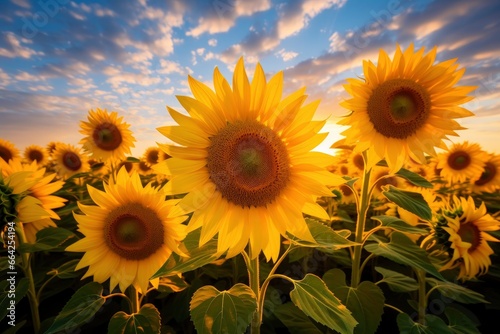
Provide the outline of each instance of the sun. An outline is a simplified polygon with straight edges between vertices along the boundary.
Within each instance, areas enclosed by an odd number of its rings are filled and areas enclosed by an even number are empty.
[[[78,206],[83,214],[74,214],[80,232],[85,236],[70,246],[65,250],[73,252],[85,252],[75,270],[89,266],[87,273],[81,279],[92,275],[95,281],[102,283],[110,278],[111,291],[118,285],[121,291],[125,291],[128,286],[133,285],[144,293],[147,291],[150,278],[165,262],[173,252],[181,253],[178,249],[178,245],[184,238],[186,234],[186,226],[182,224],[187,216],[177,215],[173,212],[174,199],[166,201],[163,193],[149,184],[143,187],[139,175],[135,172],[130,175],[123,166],[116,175],[116,183],[111,180],[109,184],[104,184],[105,192],[88,185],[88,192],[96,205],[85,205],[79,202]]]
[[[342,102],[341,105],[352,112],[337,123],[351,127],[341,132],[345,137],[345,145],[356,145],[355,152],[368,151],[368,169],[384,158],[392,172],[397,172],[410,158],[425,165],[427,155],[436,156],[435,147],[446,149],[443,139],[447,139],[447,135],[456,135],[455,130],[463,129],[454,119],[473,115],[470,111],[460,106],[474,97],[466,95],[476,88],[469,86],[454,86],[464,74],[465,68],[459,69],[455,59],[434,64],[437,52],[436,48],[424,56],[424,48],[414,51],[413,43],[403,52],[398,45],[393,60],[390,59],[384,50],[380,50],[378,64],[374,65],[370,60],[363,63],[364,79],[348,79],[344,89],[353,97]]]
[[[202,83],[189,76],[188,82],[195,98],[179,95],[178,100],[190,115],[186,116],[168,107],[169,114],[180,125],[160,127],[158,131],[179,145],[160,145],[161,149],[172,157],[153,167],[157,172],[173,176],[164,189],[169,194],[186,194],[178,205],[178,210],[183,213],[194,212],[188,226],[190,231],[201,227],[200,244],[204,244],[218,233],[218,251],[227,251],[226,257],[231,257],[241,253],[248,244],[250,256],[255,259],[262,251],[268,260],[278,258],[282,236],[286,237],[288,232],[302,239],[314,241],[304,220],[303,212],[328,220],[328,215],[315,201],[320,196],[333,196],[327,186],[341,185],[345,182],[341,177],[328,172],[326,168],[336,160],[323,152],[310,152],[325,139],[327,134],[320,132],[326,121],[312,121],[318,101],[303,105],[306,99],[305,87],[282,99],[283,73],[279,72],[267,82],[262,67],[258,63],[251,83],[248,79],[242,57],[235,67],[232,88],[216,67],[214,74],[215,92]]]

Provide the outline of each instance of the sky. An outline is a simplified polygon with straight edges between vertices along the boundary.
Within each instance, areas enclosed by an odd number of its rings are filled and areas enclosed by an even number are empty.
[[[216,66],[231,83],[235,63],[242,55],[250,78],[258,61],[262,64],[268,79],[279,71],[284,71],[284,95],[305,86],[309,102],[321,99],[315,119],[328,119],[324,129],[330,133],[318,150],[335,152],[328,147],[341,137],[342,128],[335,123],[349,112],[338,105],[349,96],[343,88],[347,78],[362,77],[362,60],[377,61],[379,49],[385,49],[392,59],[397,43],[405,49],[413,42],[417,48],[425,47],[426,52],[437,46],[437,62],[458,57],[458,63],[467,70],[459,85],[471,85],[479,87],[471,94],[476,98],[464,105],[476,115],[458,121],[466,129],[458,131],[460,137],[451,137],[447,144],[466,140],[480,144],[484,150],[500,155],[500,0],[458,0],[454,1],[424,0],[295,0],[291,1],[277,0],[140,0],[136,1],[0,0],[0,138],[12,141],[21,152],[30,144],[46,145],[53,140],[77,145],[83,135],[79,133],[81,120],[86,120],[89,110],[99,108],[118,112],[128,124],[137,140],[131,154],[139,158],[148,147],[170,142],[155,129],[174,124],[166,109],[167,105],[184,113],[176,95],[192,96],[187,83],[188,74],[212,87],[213,70]]]

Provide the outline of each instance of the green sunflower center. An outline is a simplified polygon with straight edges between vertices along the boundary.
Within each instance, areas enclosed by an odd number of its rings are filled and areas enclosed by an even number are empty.
[[[210,138],[211,144],[208,149],[207,166],[210,177],[224,198],[233,203],[242,207],[259,206],[264,206],[273,201],[287,185],[290,173],[288,153],[285,145],[276,133],[271,129],[256,121],[240,121],[228,124],[214,136]]]
[[[475,185],[480,186],[482,186],[488,183],[494,179],[497,173],[497,169],[495,165],[491,162],[487,162],[485,165],[484,170],[480,177],[476,182],[475,180]]]
[[[377,86],[373,91],[367,103],[367,112],[371,122],[376,130],[385,137],[404,139],[409,137],[425,124],[430,113],[431,105],[431,101],[430,96],[426,89],[416,82],[408,79],[392,79],[384,82]]]
[[[105,123],[100,124],[94,129],[93,136],[94,141],[97,147],[103,150],[108,151],[112,151],[116,149],[121,145],[122,141],[122,136],[120,131],[116,125],[108,122],[103,122]]]
[[[462,240],[462,241],[467,242],[471,244],[471,246],[468,250],[469,253],[471,253],[480,245],[481,241],[481,233],[478,227],[472,222],[467,222],[469,223],[462,223],[460,226],[458,233]]]
[[[5,183],[0,173],[0,218],[1,216],[0,224],[0,228],[3,228],[4,224],[15,221],[17,217],[17,212],[16,207],[18,203],[19,203],[21,199],[21,195],[13,194],[13,190]]]
[[[452,153],[451,153],[448,158],[447,160],[448,164],[452,169],[457,170],[461,170],[466,168],[470,165],[471,161],[471,157],[470,156],[467,152],[463,151],[456,151]]]
[[[10,151],[7,147],[1,146],[0,147],[0,158],[1,158],[7,162],[13,157],[11,150]]]
[[[111,211],[105,219],[104,234],[105,242],[109,248],[111,250],[121,257],[130,260],[141,260],[149,257],[162,247],[164,238],[164,228],[163,223],[156,212],[150,208],[145,207],[139,203],[129,203],[122,205]]]
[[[62,161],[64,166],[68,169],[72,171],[76,171],[80,169],[82,165],[80,158],[76,153],[72,152],[65,152],[62,157]]]
[[[43,152],[40,152],[42,151],[35,149],[29,150],[28,157],[30,161],[37,161],[37,163],[41,162],[43,160],[44,156]]]

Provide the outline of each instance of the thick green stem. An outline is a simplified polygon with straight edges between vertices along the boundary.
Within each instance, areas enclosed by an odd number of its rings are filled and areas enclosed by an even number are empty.
[[[370,202],[370,197],[369,186],[370,176],[371,170],[366,170],[366,167],[363,175],[362,186],[360,197],[358,204],[358,212],[355,235],[355,242],[359,244],[354,246],[354,251],[352,263],[351,287],[355,288],[359,285],[361,276],[360,267],[362,248],[363,235],[365,227],[366,220],[366,216]]]
[[[127,294],[129,299],[131,303],[131,310],[130,310],[132,314],[134,313],[138,313],[140,309],[140,305],[138,292],[136,288],[132,285],[131,284],[127,290]]]
[[[33,325],[34,332],[38,333],[40,329],[40,325],[39,306],[36,289],[30,263],[30,253],[21,253],[22,263],[22,268],[25,275],[29,282],[29,286],[27,294],[28,296],[30,307]],[[16,223],[16,231],[20,245],[26,243],[26,237],[21,223]]]
[[[419,322],[420,324],[425,326],[425,317],[427,304],[426,285],[426,276],[425,271],[424,271],[420,269],[416,269],[415,271],[416,273],[419,285],[418,294],[418,316]]]
[[[250,287],[254,293],[256,297],[257,303],[257,308],[253,316],[251,324],[251,334],[260,334],[260,329],[262,318],[261,320],[260,314],[261,314],[259,309],[261,294],[260,296],[260,292],[259,265],[260,265],[258,256],[253,259],[248,259],[247,264],[248,271],[249,275],[249,279]]]

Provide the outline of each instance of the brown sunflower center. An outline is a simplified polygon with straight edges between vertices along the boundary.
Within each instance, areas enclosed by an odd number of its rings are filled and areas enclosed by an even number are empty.
[[[159,151],[155,150],[150,150],[152,151],[149,151],[146,158],[148,163],[152,164],[156,164],[158,162],[159,156]]]
[[[141,260],[146,258],[153,254],[162,247],[164,238],[164,227],[162,221],[155,211],[138,203],[130,203],[121,206],[111,211],[106,218],[104,229],[104,236],[107,246],[114,252],[121,257],[130,260]]]
[[[138,165],[139,169],[144,172],[148,172],[152,169],[145,163],[147,162],[141,161],[140,161]]]
[[[467,168],[471,162],[471,158],[469,154],[467,152],[463,151],[456,151],[452,153],[451,153],[448,158],[447,160],[448,164],[452,169],[457,170],[461,170]]]
[[[118,166],[118,171],[121,167],[125,167],[126,170],[129,174],[132,171],[133,167],[133,163],[129,161],[124,161],[120,162]]]
[[[481,242],[481,234],[479,229],[473,222],[469,222],[464,224],[462,223],[460,226],[458,233],[462,240],[466,242],[471,243],[471,247],[468,250],[469,253],[473,252],[480,244]]]
[[[79,170],[81,168],[82,164],[82,163],[79,157],[76,153],[72,152],[65,152],[63,156],[62,157],[62,162],[65,167],[70,170],[75,171]]]
[[[1,146],[0,147],[0,158],[1,158],[7,162],[13,157],[12,153],[7,147]]]
[[[352,195],[353,193],[350,187],[345,185],[341,185],[340,188],[341,191],[343,195],[347,197],[348,196]]]
[[[33,149],[28,152],[28,157],[30,161],[35,161],[40,162],[43,160],[44,156],[44,155],[41,151],[36,149]]]
[[[495,165],[491,162],[487,162],[485,165],[484,170],[480,177],[476,182],[475,180],[475,185],[480,186],[484,185],[488,183],[494,179],[497,173],[497,169]]]
[[[342,167],[341,165],[340,172],[342,175],[347,175],[348,173],[348,169],[344,164]]]
[[[395,187],[399,186],[398,185],[397,178],[394,176],[389,176],[388,177],[389,173],[385,171],[380,173],[379,173],[375,179],[378,180],[377,183],[377,188],[379,191],[383,191],[382,187],[386,185],[391,185]]]
[[[208,149],[207,166],[210,177],[224,198],[233,203],[242,207],[259,206],[264,206],[272,202],[288,184],[290,171],[288,153],[285,145],[275,132],[257,121],[239,121],[227,125],[211,138],[211,143]]]
[[[116,125],[111,123],[106,122],[101,124],[100,124],[94,129],[93,136],[94,141],[97,147],[103,150],[108,151],[112,151],[118,148],[122,142],[122,136],[120,131]]]
[[[404,139],[414,134],[420,127],[424,125],[430,113],[431,103],[430,95],[425,88],[412,80],[404,79],[393,79],[384,82],[374,89],[367,103],[367,110],[369,118],[377,132],[386,137]]]
[[[364,160],[362,155],[358,153],[354,156],[353,161],[354,165],[360,170],[364,170]]]

